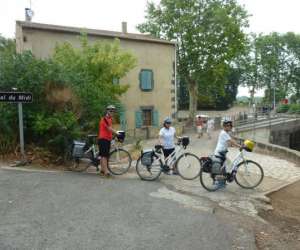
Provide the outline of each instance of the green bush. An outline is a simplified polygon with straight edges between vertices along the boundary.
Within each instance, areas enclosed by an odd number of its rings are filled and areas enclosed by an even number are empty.
[[[45,143],[51,151],[58,155],[65,156],[72,140],[74,138],[80,137],[81,133],[80,128],[77,122],[77,118],[75,116],[72,112],[57,112],[53,114],[38,114],[34,123],[34,130],[37,136],[41,137],[40,143]]]
[[[103,43],[97,42],[92,45],[88,44],[87,38],[84,34],[81,38],[81,48],[74,48],[68,43],[58,45],[52,58],[45,60],[37,59],[29,50],[19,54],[15,53],[15,41],[0,37],[0,91],[11,91],[14,86],[20,91],[33,93],[33,103],[23,105],[25,142],[41,146],[59,156],[64,156],[72,139],[91,132],[96,133],[99,119],[108,104],[114,104],[121,109],[119,98],[129,87],[125,84],[113,84],[113,79],[123,78],[128,71],[134,67],[136,60],[131,54],[121,49],[117,40],[112,43]],[[12,104],[0,103],[0,154],[12,151],[18,140],[18,126],[17,105]]]
[[[289,104],[281,104],[278,108],[277,106],[276,112],[279,113],[285,113],[289,110],[290,106]]]
[[[288,112],[288,113],[293,114],[300,114],[300,104],[291,104],[289,109]]]

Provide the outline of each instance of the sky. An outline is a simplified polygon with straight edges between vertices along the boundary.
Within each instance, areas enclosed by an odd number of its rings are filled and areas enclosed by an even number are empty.
[[[0,34],[5,37],[13,38],[15,35],[15,20],[24,20],[24,8],[31,6],[34,12],[33,22],[89,28],[109,30],[117,31],[121,31],[121,22],[126,21],[128,25],[128,32],[137,33],[136,25],[144,21],[145,12],[147,0],[58,0],[0,0]],[[237,0],[248,12],[252,16],[249,18],[250,26],[246,32],[265,33],[269,33],[275,31],[282,33],[290,31],[300,33],[300,0]],[[248,95],[248,90],[240,87],[238,95]],[[152,0],[159,4],[160,0]],[[258,95],[262,95],[261,91]]]

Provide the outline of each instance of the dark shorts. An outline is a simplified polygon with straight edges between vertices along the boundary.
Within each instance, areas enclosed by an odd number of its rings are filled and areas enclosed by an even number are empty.
[[[176,149],[174,148],[170,149],[163,149],[164,156],[167,157]]]
[[[98,141],[99,151],[99,155],[102,157],[104,157],[108,158],[109,157],[111,142],[108,140],[103,139],[99,139]]]

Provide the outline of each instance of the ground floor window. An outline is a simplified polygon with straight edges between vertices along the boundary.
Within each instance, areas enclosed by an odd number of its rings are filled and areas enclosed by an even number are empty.
[[[138,110],[135,113],[135,118],[136,128],[146,127],[149,126],[153,126],[157,127],[159,124],[159,122],[158,111],[154,109],[154,107],[150,106],[152,107],[142,107]]]
[[[152,126],[152,122],[153,110],[151,109],[146,109],[142,110],[142,116],[143,126]]]

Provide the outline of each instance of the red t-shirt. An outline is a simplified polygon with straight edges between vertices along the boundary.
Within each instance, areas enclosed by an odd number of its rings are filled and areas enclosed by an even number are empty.
[[[112,133],[108,128],[108,127],[112,127],[112,117],[106,115],[106,116],[100,119],[99,124],[99,128],[98,139],[105,139],[111,141],[112,139]]]

